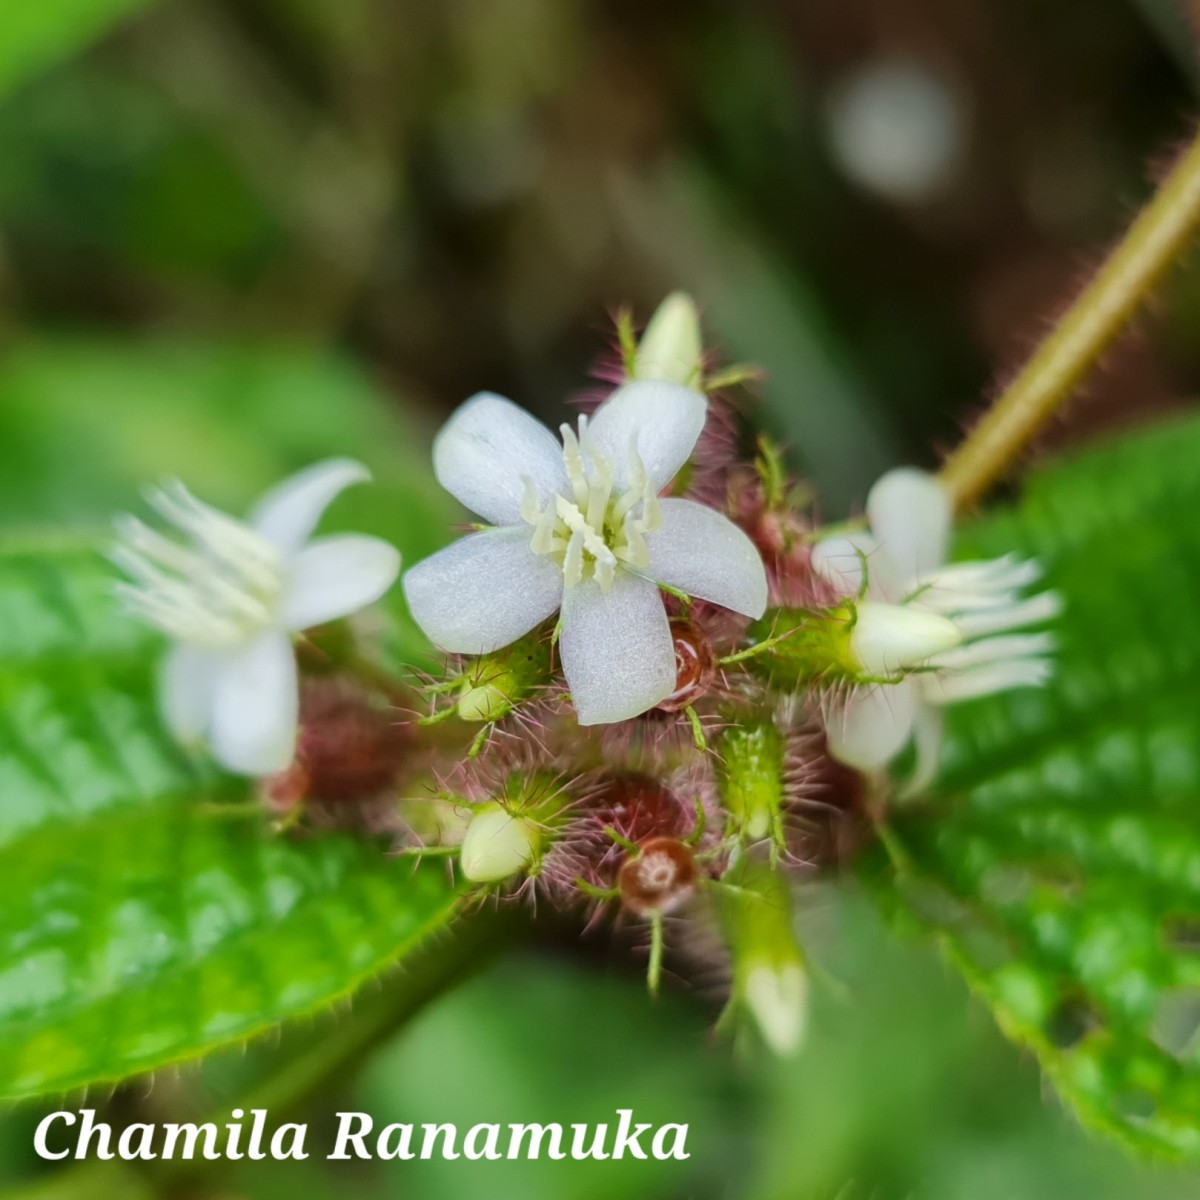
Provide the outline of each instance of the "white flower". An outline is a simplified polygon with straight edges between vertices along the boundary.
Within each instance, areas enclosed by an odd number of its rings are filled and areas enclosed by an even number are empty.
[[[367,469],[354,461],[335,459],[319,463],[287,479],[262,498],[244,523],[201,503],[176,481],[149,493],[150,504],[192,544],[166,537],[130,515],[117,521],[121,541],[111,557],[134,581],[117,587],[129,610],[176,641],[163,664],[160,697],[165,721],[183,743],[208,742],[216,759],[231,771],[259,777],[285,768],[293,758],[298,722],[298,680],[291,635],[356,611],[382,597],[400,572],[400,553],[379,538],[350,534],[309,539],[326,506],[347,486],[370,479]]]
[[[561,445],[543,425],[506,399],[487,393],[474,396],[453,415],[434,443],[434,466],[439,482],[466,506],[495,526],[462,539],[406,572],[403,585],[414,617],[430,639],[446,651],[474,655],[489,653],[514,641],[561,609],[559,654],[580,724],[612,723],[638,715],[664,700],[676,687],[675,653],[659,583],[755,618],[766,609],[767,587],[763,562],[748,537],[719,512],[688,500],[658,497],[688,459],[704,424],[708,404],[701,394],[668,382],[638,381],[619,388],[590,418],[580,418],[578,432],[563,424]]]
[[[866,589],[850,644],[866,675],[892,680],[856,690],[828,727],[831,754],[862,771],[882,768],[915,737],[917,764],[906,791],[917,791],[931,781],[937,769],[944,705],[985,694],[1044,683],[1050,674],[1051,634],[1012,632],[1053,618],[1061,610],[1060,596],[1050,591],[1022,600],[1021,591],[1041,576],[1037,562],[1007,556],[993,560],[945,565],[952,516],[949,498],[934,477],[913,469],[898,469],[883,476],[870,491],[866,508],[871,532],[827,539],[813,548],[813,568],[854,597]]]

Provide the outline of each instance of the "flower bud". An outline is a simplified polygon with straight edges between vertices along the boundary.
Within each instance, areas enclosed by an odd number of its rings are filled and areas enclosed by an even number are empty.
[[[604,771],[598,775],[588,795],[583,819],[599,831],[613,829],[626,841],[640,844],[656,837],[682,837],[691,831],[695,820],[694,807],[662,783],[648,775],[630,771]]]
[[[549,681],[551,673],[551,656],[548,639],[538,634],[531,634],[494,653],[482,656],[472,662],[463,675],[456,710],[460,719],[470,722],[495,722],[506,716],[522,702],[532,697],[539,688]]]
[[[746,631],[752,646],[762,646],[761,652],[746,660],[747,667],[774,685],[792,690],[805,689],[817,684],[853,681],[860,673],[861,668],[851,649],[850,640],[855,614],[854,604],[847,602],[831,608],[772,608]]]
[[[864,675],[887,677],[920,665],[939,652],[951,649],[961,643],[963,636],[958,626],[948,618],[912,607],[863,600],[856,607],[856,618],[850,640],[851,651]]]
[[[777,1056],[788,1057],[796,1053],[802,1044],[807,1018],[807,969],[793,930],[790,899],[786,881],[778,874],[758,864],[746,863],[724,881],[732,886],[718,889],[719,909],[733,964],[733,1003],[752,1019],[765,1043]]]
[[[508,714],[514,706],[511,699],[515,680],[508,671],[499,671],[476,682],[466,676],[456,707],[458,718],[470,722],[494,722]]]
[[[770,835],[779,838],[784,795],[786,748],[784,736],[770,719],[732,726],[723,734],[717,747],[718,783],[721,798],[735,832],[745,841],[759,841]]]
[[[624,873],[636,855],[631,847],[677,844],[686,850],[697,825],[696,804],[650,776],[630,771],[600,771],[585,782],[577,793],[580,802],[572,811],[569,830],[563,839],[571,854],[571,881],[580,879],[593,889],[609,891],[615,888],[632,896],[632,909],[641,912],[635,892],[655,881]]]
[[[528,868],[540,854],[544,838],[543,832],[535,822],[523,816],[514,815],[498,803],[492,802],[477,810],[469,822],[461,845],[460,866],[466,879],[479,883],[501,882]]]
[[[303,679],[300,696],[300,728],[294,761],[282,772],[264,780],[261,789],[269,808],[281,814],[297,810],[299,806],[314,803],[337,805],[369,800],[389,792],[403,775],[411,750],[413,727],[397,719],[395,709],[384,707],[353,680],[330,674]]]
[[[630,374],[631,379],[668,382],[699,389],[702,383],[702,344],[699,318],[694,302],[686,293],[674,292],[661,303],[648,324],[638,345]]]
[[[884,678],[892,680],[927,662],[933,656],[961,644],[964,634],[954,621],[914,606],[848,600],[831,607],[771,609],[746,632],[750,640],[762,647],[761,654],[748,660],[748,667],[774,685],[797,689],[820,685],[872,682]]]

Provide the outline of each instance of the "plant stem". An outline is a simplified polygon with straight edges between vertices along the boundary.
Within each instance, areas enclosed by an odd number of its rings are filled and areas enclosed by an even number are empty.
[[[941,477],[960,509],[971,504],[997,480],[1050,419],[1147,298],[1190,239],[1200,221],[1200,140],[1198,136],[1176,163],[1169,175],[1076,301],[943,467]]]

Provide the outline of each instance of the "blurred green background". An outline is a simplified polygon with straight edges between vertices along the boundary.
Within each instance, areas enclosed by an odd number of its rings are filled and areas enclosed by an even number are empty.
[[[1194,122],[1196,72],[1190,15],[1180,0],[803,0],[610,0],[6,0],[0,25],[0,525],[100,524],[148,478],[176,469],[213,501],[240,506],[278,471],[371,436],[379,404],[394,411],[375,439],[409,519],[409,560],[438,544],[449,510],[424,482],[428,437],[442,415],[476,389],[497,390],[553,417],[612,339],[609,314],[628,303],[643,319],[668,289],[693,290],[723,356],[766,366],[751,415],[783,438],[832,515],[850,507],[884,466],[903,460],[929,464],[1029,347],[1146,195],[1155,169]],[[828,890],[809,904],[807,940],[837,984],[817,983],[810,1045],[797,1063],[772,1064],[713,1042],[711,990],[681,981],[652,1006],[634,960],[599,937],[562,937],[495,963],[424,1011],[310,1108],[315,1138],[339,1106],[370,1109],[383,1121],[591,1121],[632,1106],[640,1118],[692,1123],[690,1164],[267,1164],[180,1184],[186,1194],[264,1197],[729,1197],[738,1200],[1164,1200],[1197,1194],[1197,1180],[1136,1164],[1078,1131],[932,951],[895,943],[853,890]],[[1045,444],[1049,451],[1187,403],[1200,382],[1200,272],[1185,271],[1153,321],[1125,341]],[[323,1033],[320,1022],[272,1046],[97,1099],[116,1115],[189,1110],[263,1055],[281,1061]],[[29,1142],[37,1111],[18,1110],[0,1126],[0,1176],[15,1184],[39,1172]]]

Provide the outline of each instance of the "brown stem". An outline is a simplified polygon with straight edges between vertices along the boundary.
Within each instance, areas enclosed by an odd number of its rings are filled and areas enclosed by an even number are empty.
[[[1046,424],[1136,312],[1189,241],[1200,222],[1200,137],[1196,138],[1179,159],[1174,168],[1079,297],[986,414],[944,464],[940,477],[960,509],[972,504],[997,480]]]

